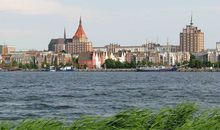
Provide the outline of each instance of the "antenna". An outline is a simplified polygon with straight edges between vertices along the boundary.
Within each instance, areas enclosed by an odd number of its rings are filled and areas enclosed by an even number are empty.
[[[192,27],[193,23],[193,12],[191,12],[191,17],[190,24]]]

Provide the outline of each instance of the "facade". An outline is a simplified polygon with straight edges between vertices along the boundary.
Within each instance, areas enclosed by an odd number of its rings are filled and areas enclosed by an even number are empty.
[[[78,54],[88,52],[92,52],[93,50],[92,42],[89,41],[87,37],[85,32],[84,31],[82,24],[81,17],[80,19],[79,26],[75,34],[72,39],[73,40],[67,40],[66,43],[66,48],[65,48],[67,53],[72,54]]]
[[[196,53],[204,51],[204,34],[201,30],[194,26],[193,25],[192,19],[191,17],[191,21],[190,25],[187,25],[180,34],[180,51],[185,52],[189,52]]]
[[[49,44],[48,47],[48,51],[59,52],[63,52],[61,51],[65,50],[65,39],[64,38],[60,38],[58,39],[52,39]]]
[[[0,45],[0,56],[2,54],[3,50],[3,45]]]
[[[165,53],[160,53],[160,63],[173,66],[174,65],[178,64],[176,63],[181,63],[185,61],[189,61],[190,59],[190,53],[188,52],[163,52]]]
[[[220,42],[216,42],[216,51],[219,52],[220,52]]]
[[[120,45],[118,44],[109,43],[111,44],[104,46],[105,47],[107,52],[116,53],[116,48],[120,48]]]
[[[163,45],[156,47],[156,51],[161,53],[164,52],[179,52],[179,46],[175,45]]]
[[[9,54],[15,51],[16,51],[16,47],[15,46],[3,45],[2,50],[2,54],[5,55]]]
[[[107,53],[105,52],[83,52],[85,53],[80,53],[79,56],[79,62],[78,60],[80,68],[95,69],[100,69],[103,64],[104,64],[106,59],[108,59]]]

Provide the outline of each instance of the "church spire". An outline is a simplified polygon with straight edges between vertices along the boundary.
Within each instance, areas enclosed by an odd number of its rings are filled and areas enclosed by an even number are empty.
[[[74,36],[76,38],[87,38],[86,33],[85,34],[82,24],[82,20],[80,15],[79,25],[77,30]]]
[[[80,18],[79,25],[82,25],[82,20],[80,15]]]
[[[66,40],[66,28],[64,28],[64,40]]]

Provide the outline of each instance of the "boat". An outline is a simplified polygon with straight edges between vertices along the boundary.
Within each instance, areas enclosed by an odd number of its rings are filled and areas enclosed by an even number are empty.
[[[56,67],[54,66],[50,66],[50,70],[49,68],[50,72],[56,72]]]
[[[177,68],[176,67],[172,67],[158,66],[159,67],[155,66],[153,67],[140,67],[136,69],[136,71],[141,72],[167,72],[172,71],[170,72],[174,71],[177,71]]]
[[[60,68],[60,71],[75,71],[75,68],[74,68],[70,66],[65,66],[67,67]]]

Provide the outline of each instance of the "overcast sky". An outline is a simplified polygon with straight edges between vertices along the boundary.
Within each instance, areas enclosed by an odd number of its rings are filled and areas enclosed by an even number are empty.
[[[220,0],[0,0],[0,44],[4,44],[15,45],[18,49],[39,49],[37,50],[47,49],[50,39],[63,37],[63,31],[65,26],[66,28],[68,37],[72,37],[74,34],[78,26],[79,17],[82,16],[83,24],[85,30],[90,41],[92,41],[94,46],[103,46],[110,43],[118,43],[122,45],[142,45],[146,40],[151,41],[157,41],[163,45],[168,40],[174,44],[179,45],[179,34],[186,25],[189,24],[191,12],[193,12],[193,17],[194,25],[199,27],[205,34],[205,44],[206,48],[215,48],[215,43],[220,40]]]

